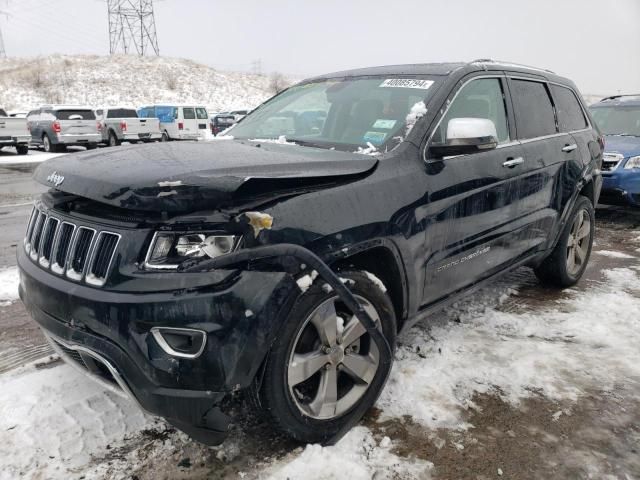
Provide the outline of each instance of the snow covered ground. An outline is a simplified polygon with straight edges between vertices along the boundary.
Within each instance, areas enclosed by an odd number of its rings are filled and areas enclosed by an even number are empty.
[[[380,414],[348,433],[337,445],[296,447],[272,434],[237,431],[222,446],[213,448],[201,447],[159,420],[143,415],[133,403],[101,388],[74,369],[51,359],[0,375],[0,479],[27,478],[132,478],[202,478],[208,475],[237,478],[312,479],[429,478],[436,473],[429,459],[402,454],[402,439],[382,426],[391,421],[424,429],[437,449],[443,448],[446,432],[474,432],[469,413],[482,410],[474,400],[479,395],[495,396],[515,409],[531,398],[543,399],[553,405],[563,405],[549,412],[549,421],[556,421],[591,392],[603,396],[620,394],[620,384],[634,392],[636,403],[640,397],[640,256],[631,254],[640,244],[640,231],[631,232],[632,244],[623,252],[603,243],[601,253],[593,256],[610,262],[601,270],[597,269],[576,288],[552,295],[537,286],[526,268],[458,303],[429,322],[414,327],[401,340],[391,377],[377,405]],[[574,452],[594,475],[583,478],[605,478],[607,464],[596,452]],[[0,271],[0,301],[16,300],[16,269]],[[463,451],[466,444],[461,440],[454,448]]]
[[[124,104],[137,106],[161,102],[205,104],[212,112],[233,109],[254,108],[272,95],[269,89],[269,80],[268,76],[230,72],[221,72],[189,60],[162,57],[66,55],[54,55],[49,57],[0,59],[0,104],[8,110],[25,111],[46,103],[86,104],[95,106]]]

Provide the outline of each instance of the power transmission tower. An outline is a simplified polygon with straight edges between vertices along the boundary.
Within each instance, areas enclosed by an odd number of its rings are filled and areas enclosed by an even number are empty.
[[[151,52],[159,56],[159,51],[153,5],[153,0],[107,0],[108,8],[110,45],[110,54],[121,53],[136,53],[141,56]]]
[[[0,24],[0,58],[5,58],[7,57],[2,33],[2,27]],[[0,10],[0,16],[4,14],[8,17],[8,13],[4,12]]]

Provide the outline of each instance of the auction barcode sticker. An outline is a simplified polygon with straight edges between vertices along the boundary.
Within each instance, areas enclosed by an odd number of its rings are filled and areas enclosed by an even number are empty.
[[[393,78],[391,79],[385,79],[379,87],[399,88],[406,88],[423,89],[425,90],[430,88],[434,82],[430,80],[418,79],[411,79]]]

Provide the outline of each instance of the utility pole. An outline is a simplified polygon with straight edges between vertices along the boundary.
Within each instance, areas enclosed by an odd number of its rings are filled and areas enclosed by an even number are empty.
[[[153,4],[153,0],[107,0],[110,47],[110,54],[123,53],[136,53],[141,56],[147,55],[151,52],[159,56],[159,51]]]

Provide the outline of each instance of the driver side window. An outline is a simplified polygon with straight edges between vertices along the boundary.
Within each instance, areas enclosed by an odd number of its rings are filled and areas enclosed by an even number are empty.
[[[501,80],[497,78],[484,78],[471,81],[460,90],[439,125],[432,140],[436,145],[446,142],[447,130],[450,120],[458,118],[478,118],[491,120],[496,128],[499,143],[505,143],[510,140],[507,116]]]

